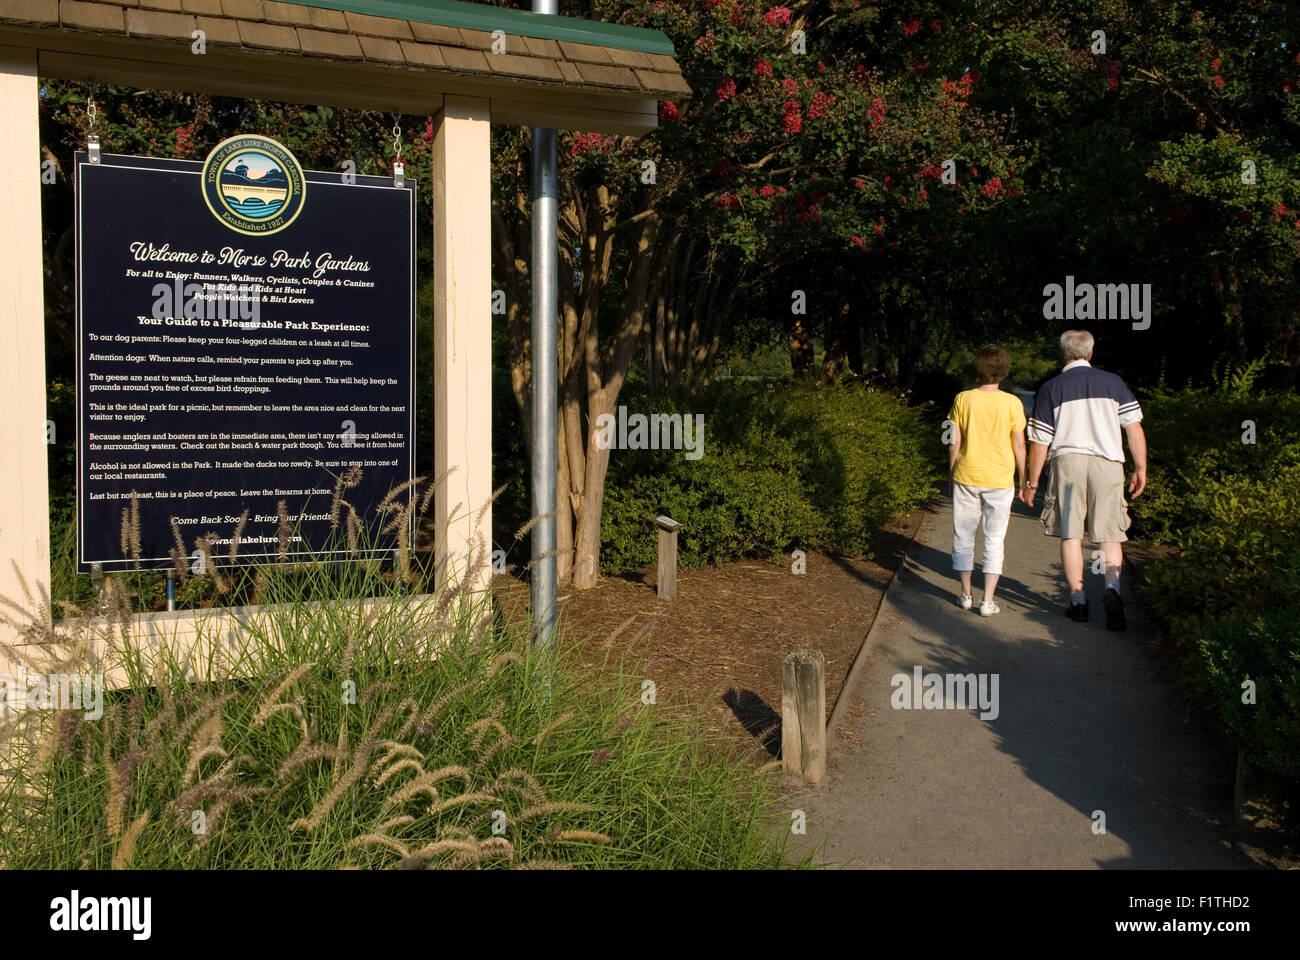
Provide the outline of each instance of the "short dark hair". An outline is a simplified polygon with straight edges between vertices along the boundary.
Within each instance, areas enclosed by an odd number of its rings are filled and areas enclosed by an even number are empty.
[[[981,384],[999,383],[1009,375],[1011,360],[1009,354],[1002,348],[994,344],[988,344],[980,349],[975,355],[973,364],[977,378]]]

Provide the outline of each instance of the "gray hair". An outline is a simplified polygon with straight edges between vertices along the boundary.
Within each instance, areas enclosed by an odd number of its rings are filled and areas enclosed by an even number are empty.
[[[1068,330],[1061,335],[1059,343],[1062,360],[1068,363],[1075,360],[1088,359],[1094,349],[1094,339],[1090,332],[1083,330]]]

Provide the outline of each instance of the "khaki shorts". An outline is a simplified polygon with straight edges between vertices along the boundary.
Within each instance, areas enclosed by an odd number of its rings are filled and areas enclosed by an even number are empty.
[[[1094,543],[1125,542],[1130,522],[1124,490],[1124,467],[1122,463],[1087,454],[1061,454],[1052,459],[1042,517],[1046,535],[1069,539],[1084,539],[1086,531],[1089,540]]]

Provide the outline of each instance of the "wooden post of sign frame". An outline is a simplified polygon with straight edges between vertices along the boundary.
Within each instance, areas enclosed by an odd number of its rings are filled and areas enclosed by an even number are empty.
[[[7,465],[0,475],[0,596],[34,612],[36,605],[25,598],[29,590],[39,600],[39,589],[48,585],[50,573],[48,472],[47,468],[45,352],[41,222],[41,161],[39,138],[37,58],[36,51],[0,46],[0,211],[0,446]],[[54,436],[57,444],[75,443],[74,436]],[[2,639],[12,642],[7,630]]]
[[[439,586],[472,575],[471,591],[485,590],[491,578],[491,254],[490,113],[487,99],[447,96],[436,120],[433,145],[434,347],[434,411],[435,477],[445,477],[435,496],[435,520],[439,537],[435,561]]]

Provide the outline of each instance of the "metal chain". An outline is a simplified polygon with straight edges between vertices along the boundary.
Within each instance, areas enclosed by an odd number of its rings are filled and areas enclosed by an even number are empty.
[[[395,158],[396,162],[402,162],[402,150],[400,114],[395,110],[393,115],[394,125],[392,129],[393,139],[393,146],[395,153]]]
[[[88,98],[87,104],[87,114],[89,122],[89,127],[92,134],[96,131],[98,109],[95,101]]]

